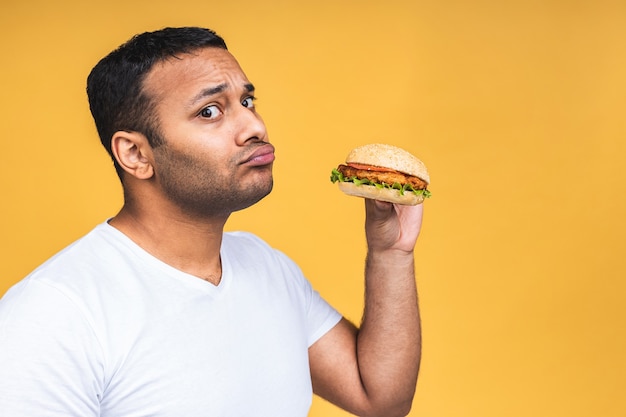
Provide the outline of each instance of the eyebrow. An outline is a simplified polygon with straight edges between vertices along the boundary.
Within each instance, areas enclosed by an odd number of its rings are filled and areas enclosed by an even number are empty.
[[[192,105],[205,98],[219,94],[225,91],[228,87],[227,83],[223,83],[216,86],[203,89],[200,93],[193,97],[190,103]],[[252,83],[247,83],[243,86],[246,91],[250,93],[256,90]]]

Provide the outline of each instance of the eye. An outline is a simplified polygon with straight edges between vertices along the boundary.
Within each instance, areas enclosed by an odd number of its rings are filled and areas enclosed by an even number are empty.
[[[209,105],[201,110],[199,114],[201,117],[209,119],[214,119],[220,116],[221,115],[221,111],[217,105]]]
[[[242,104],[243,106],[251,109],[255,107],[254,102],[256,99],[255,97],[251,96],[250,97],[246,97],[242,102]]]

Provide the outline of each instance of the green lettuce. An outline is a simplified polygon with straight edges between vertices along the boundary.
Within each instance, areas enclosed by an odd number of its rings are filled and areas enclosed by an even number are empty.
[[[411,192],[418,196],[423,195],[425,199],[431,197],[430,191],[426,190],[415,190],[412,185],[408,184],[401,185],[400,183],[389,184],[385,183],[378,183],[365,179],[360,179],[354,176],[352,177],[346,177],[336,169],[333,169],[331,173],[330,179],[332,183],[341,182],[351,182],[357,185],[370,185],[381,189],[384,188],[398,190],[402,196],[406,192]]]

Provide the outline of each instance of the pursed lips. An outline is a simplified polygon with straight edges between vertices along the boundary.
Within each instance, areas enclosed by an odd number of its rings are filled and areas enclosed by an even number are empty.
[[[240,163],[255,166],[262,166],[270,164],[274,161],[275,157],[274,153],[275,149],[273,145],[266,143],[268,144],[261,145],[245,159]]]

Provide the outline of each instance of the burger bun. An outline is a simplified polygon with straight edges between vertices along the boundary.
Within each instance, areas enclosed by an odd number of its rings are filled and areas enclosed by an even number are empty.
[[[392,145],[375,143],[360,146],[353,149],[346,158],[346,163],[356,163],[388,168],[423,179],[428,185],[430,182],[430,177],[427,169],[424,163],[419,159],[410,153],[398,147]]]
[[[424,197],[422,194],[418,195],[410,191],[406,191],[402,194],[400,190],[387,188],[380,188],[370,185],[357,185],[352,182],[339,182],[338,185],[339,189],[344,193],[351,196],[360,197],[393,203],[403,205],[416,205],[420,204],[424,201]]]

